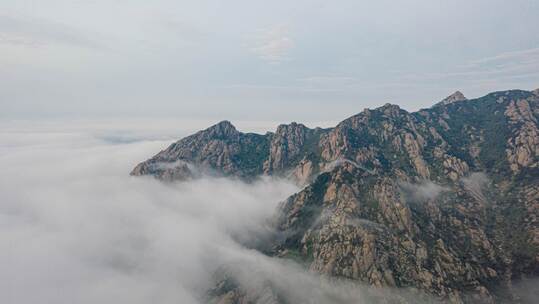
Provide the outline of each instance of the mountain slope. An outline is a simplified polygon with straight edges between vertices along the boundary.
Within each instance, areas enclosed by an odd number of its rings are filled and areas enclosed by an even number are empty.
[[[527,278],[537,278],[539,273],[539,178],[539,93],[517,90],[492,93],[478,99],[468,100],[457,94],[431,108],[410,113],[390,103],[373,110],[368,109],[343,121],[331,129],[310,129],[300,124],[280,125],[276,132],[262,135],[240,133],[227,121],[179,141],[134,169],[132,175],[151,174],[166,180],[189,178],[208,172],[250,180],[262,174],[290,177],[307,187],[282,203],[275,228],[280,237],[275,240],[271,255],[299,260],[312,271],[332,277],[364,282],[374,286],[413,287],[452,303],[526,302],[514,285]],[[238,304],[243,297],[240,285],[234,290]]]

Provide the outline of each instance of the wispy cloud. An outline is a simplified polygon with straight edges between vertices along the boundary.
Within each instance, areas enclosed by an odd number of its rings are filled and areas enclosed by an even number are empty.
[[[475,66],[485,64],[504,64],[508,62],[539,62],[539,48],[533,48],[531,49],[520,50],[514,51],[501,53],[494,56],[487,57],[474,60],[470,62],[470,66]]]
[[[21,45],[23,46],[34,47],[52,44],[57,44],[96,49],[104,47],[94,39],[90,38],[88,33],[65,24],[42,19],[17,16],[12,16],[0,15],[0,44]]]
[[[419,73],[403,75],[402,79],[407,82],[445,82],[458,81],[465,82],[468,87],[480,86],[495,87],[499,88],[516,83],[521,83],[522,79],[531,82],[535,79],[539,80],[539,48],[527,49],[501,53],[486,57],[474,59],[457,66],[450,70],[435,72]]]
[[[173,34],[176,38],[182,41],[187,44],[194,45],[200,43],[203,39],[207,39],[211,34],[205,31],[196,25],[185,21],[181,20],[165,15],[160,15],[159,18],[158,23]]]
[[[254,40],[254,45],[249,49],[254,53],[258,55],[261,59],[276,63],[289,59],[288,54],[290,50],[294,47],[294,41],[290,36],[288,27],[282,25],[278,25],[268,29],[260,30],[256,33]]]

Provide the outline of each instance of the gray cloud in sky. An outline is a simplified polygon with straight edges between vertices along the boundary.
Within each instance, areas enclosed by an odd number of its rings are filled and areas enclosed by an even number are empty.
[[[46,3],[9,0],[1,2],[0,29],[0,80],[4,85],[0,91],[1,117],[9,119],[78,116],[87,117],[164,116],[200,119],[240,119],[248,115],[256,119],[299,120],[339,120],[364,109],[390,102],[411,110],[429,106],[457,89],[469,98],[478,97],[492,91],[516,88],[532,90],[539,86],[539,70],[537,55],[539,40],[533,29],[539,28],[539,4],[533,0],[503,1],[457,1],[445,2],[416,0],[405,3],[390,1],[344,1],[330,5],[323,1],[277,1],[271,2],[247,1],[223,2],[208,0],[194,2],[162,0],[134,4],[123,1],[83,1],[51,0]]]
[[[68,25],[52,21],[36,18],[4,15],[0,15],[0,43],[5,44],[11,44],[32,47],[53,44],[61,44],[71,46],[86,48],[98,49],[102,47],[99,42],[90,38],[87,33],[78,30]]]

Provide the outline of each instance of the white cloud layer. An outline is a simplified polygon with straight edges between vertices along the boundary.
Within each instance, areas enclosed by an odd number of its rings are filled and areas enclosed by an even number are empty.
[[[272,214],[278,202],[296,190],[295,186],[279,180],[266,180],[250,185],[223,179],[205,179],[177,185],[165,185],[151,178],[135,178],[128,175],[132,166],[165,146],[169,142],[157,141],[139,141],[131,143],[112,143],[102,140],[90,133],[57,133],[18,131],[0,133],[0,259],[0,293],[5,303],[196,303],[199,293],[209,287],[209,276],[230,253],[243,251],[234,239],[249,231],[254,232],[264,228],[264,219]]]

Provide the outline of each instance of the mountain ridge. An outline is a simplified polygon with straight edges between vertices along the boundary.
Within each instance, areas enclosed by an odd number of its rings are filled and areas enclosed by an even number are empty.
[[[365,110],[342,121],[332,128],[310,128],[297,123],[279,125],[276,131],[262,135],[238,132],[229,121],[224,121],[179,141],[133,169],[132,175],[151,175],[169,181],[193,178],[205,174],[232,177],[250,181],[262,175],[269,175],[290,178],[305,187],[280,205],[274,228],[280,237],[270,242],[273,249],[267,253],[274,257],[301,259],[310,271],[331,277],[363,282],[380,287],[412,287],[452,303],[495,303],[499,302],[528,303],[512,286],[521,279],[539,277],[539,95],[534,91],[511,90],[491,93],[479,98],[468,100],[461,99],[412,112],[391,104]],[[242,303],[245,299],[261,297],[237,285],[232,291],[215,295],[217,299],[232,298],[231,303]]]

